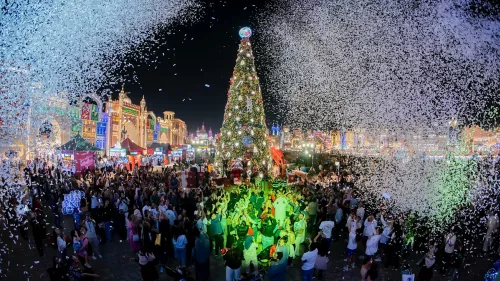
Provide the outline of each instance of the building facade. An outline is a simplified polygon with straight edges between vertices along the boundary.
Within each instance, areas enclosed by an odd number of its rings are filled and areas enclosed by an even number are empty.
[[[108,151],[118,143],[122,142],[127,137],[138,145],[144,148],[150,147],[152,143],[158,143],[174,145],[181,145],[186,143],[187,127],[184,121],[174,117],[175,113],[171,111],[164,111],[164,117],[157,117],[152,111],[148,111],[144,95],[139,104],[134,104],[122,86],[118,99],[108,101],[106,108],[106,116],[110,119],[107,123],[106,138],[106,150]]]

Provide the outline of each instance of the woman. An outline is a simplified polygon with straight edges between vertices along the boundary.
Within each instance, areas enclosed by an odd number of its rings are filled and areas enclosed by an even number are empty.
[[[88,268],[92,268],[88,262],[88,255],[87,250],[89,242],[86,236],[86,232],[87,230],[85,226],[82,226],[80,231],[81,235],[80,236],[77,230],[74,231],[73,245],[74,244],[75,253],[78,258],[83,265]],[[79,247],[75,247],[78,243]]]
[[[178,259],[180,266],[186,266],[186,246],[188,243],[186,236],[183,234],[181,229],[175,226],[174,231],[174,236],[172,240],[173,246],[174,246],[174,250],[175,258]]]
[[[433,274],[433,270],[435,262],[435,249],[434,245],[431,245],[430,248],[423,261],[423,264],[421,269],[419,272],[416,280],[419,281],[430,281],[432,278]]]
[[[62,259],[66,259],[67,253],[67,244],[63,234],[59,228],[56,228],[55,230],[57,246]]]
[[[141,246],[140,244],[140,240],[138,223],[136,218],[133,214],[129,214],[129,220],[128,224],[129,234],[129,241],[131,249],[136,253],[138,252]]]
[[[147,252],[143,249],[138,252],[138,260],[140,267],[141,276],[143,280],[144,281],[155,281],[159,280],[159,275],[157,270],[154,264],[155,257],[153,253],[151,253]]]
[[[89,269],[83,270],[80,267],[79,259],[75,256],[72,257],[72,262],[70,266],[68,271],[69,279],[73,281],[95,280],[99,278],[99,275],[91,273]]]
[[[248,273],[253,273],[249,271],[253,262],[254,271],[255,269],[254,273],[258,273],[258,269],[257,252],[258,246],[254,241],[254,240],[253,236],[246,236],[244,243],[244,247],[243,254],[244,258],[243,265],[244,270]]]
[[[55,256],[53,259],[53,267],[52,267],[47,270],[51,281],[69,281],[68,273],[68,269],[67,268],[59,257]]]

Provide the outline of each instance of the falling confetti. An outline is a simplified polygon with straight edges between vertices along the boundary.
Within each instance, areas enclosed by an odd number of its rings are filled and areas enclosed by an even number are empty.
[[[489,18],[474,17],[470,15],[466,1],[425,1],[417,5],[414,1],[340,1],[317,0],[309,1],[291,0],[278,4],[270,4],[268,11],[260,16],[261,48],[256,50],[265,59],[267,88],[279,102],[272,105],[285,114],[286,123],[296,127],[311,128],[342,128],[364,129],[375,132],[386,129],[401,134],[425,130],[442,130],[453,117],[475,118],[469,108],[480,108],[493,99],[498,90],[500,71],[500,22]]]

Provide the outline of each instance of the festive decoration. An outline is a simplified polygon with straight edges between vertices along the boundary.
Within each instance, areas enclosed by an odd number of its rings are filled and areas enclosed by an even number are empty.
[[[269,150],[266,140],[267,136],[267,127],[264,121],[264,111],[260,87],[255,69],[253,56],[249,39],[251,32],[247,27],[239,31],[242,38],[239,48],[238,55],[233,73],[233,77],[230,80],[230,87],[221,132],[224,132],[219,139],[217,147],[216,162],[220,168],[224,160],[231,161],[237,160],[243,163],[249,163],[252,169],[263,171],[267,170],[268,165],[271,161]]]
[[[239,36],[243,39],[248,38],[252,35],[252,33],[251,29],[247,27],[242,27],[244,28],[241,28],[239,32]],[[247,57],[253,56],[249,53],[248,52]]]

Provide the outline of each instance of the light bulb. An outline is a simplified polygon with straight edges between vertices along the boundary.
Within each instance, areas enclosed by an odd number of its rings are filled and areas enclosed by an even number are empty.
[[[231,111],[229,114],[228,112],[228,116],[232,116],[232,115]]]
[[[248,53],[245,55],[248,57],[250,57],[250,54]]]
[[[238,135],[241,135],[242,133],[242,131],[238,131]]]
[[[239,143],[237,142],[236,141],[235,146],[239,146]]]
[[[237,109],[239,109],[239,106],[237,105],[234,107]]]
[[[239,116],[235,118],[237,119],[235,120],[240,121],[240,117]]]
[[[254,122],[254,119],[252,118],[249,120],[252,122]]]
[[[254,95],[255,95],[255,91],[252,91],[251,94]]]

